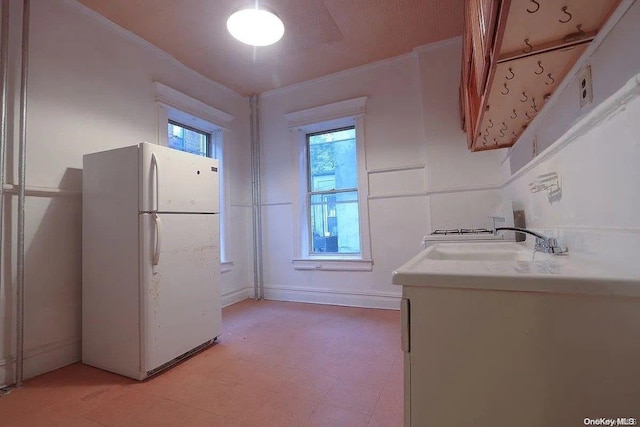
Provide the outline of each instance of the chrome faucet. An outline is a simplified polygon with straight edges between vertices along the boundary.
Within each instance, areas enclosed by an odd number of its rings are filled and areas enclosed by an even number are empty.
[[[551,237],[547,237],[540,234],[527,229],[515,227],[498,227],[493,230],[494,235],[498,235],[498,231],[510,231],[519,232],[525,234],[529,234],[536,237],[535,246],[534,250],[546,253],[558,254],[558,255],[567,253],[568,249],[558,244],[557,240]]]

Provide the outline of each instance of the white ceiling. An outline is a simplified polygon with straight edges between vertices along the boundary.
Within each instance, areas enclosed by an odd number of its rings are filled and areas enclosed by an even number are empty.
[[[83,4],[170,54],[181,62],[205,76],[245,95],[261,92],[297,83],[409,52],[416,47],[462,34],[464,0],[260,0],[261,4],[276,12],[285,23],[285,35],[281,41],[272,46],[255,48],[244,45],[231,37],[226,31],[226,19],[235,10],[248,6],[258,0],[77,0]]]

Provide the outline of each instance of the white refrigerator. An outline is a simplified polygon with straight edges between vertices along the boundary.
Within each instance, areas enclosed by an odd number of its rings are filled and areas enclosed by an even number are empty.
[[[154,374],[213,342],[220,334],[221,316],[219,234],[219,188],[218,161],[148,143],[136,145],[83,156],[83,216],[82,357],[83,363],[139,380]]]

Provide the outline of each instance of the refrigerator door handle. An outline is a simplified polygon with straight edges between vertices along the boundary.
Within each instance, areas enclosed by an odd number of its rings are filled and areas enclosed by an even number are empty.
[[[152,210],[157,211],[159,210],[159,166],[157,156],[152,152],[151,159],[151,164],[154,169],[154,183],[152,183],[152,189],[155,183],[155,209],[153,209],[154,203],[151,204]]]
[[[162,239],[161,238],[161,221],[158,214],[154,213],[153,215],[155,223],[155,245],[152,263],[153,267],[154,266],[158,265],[160,257]]]

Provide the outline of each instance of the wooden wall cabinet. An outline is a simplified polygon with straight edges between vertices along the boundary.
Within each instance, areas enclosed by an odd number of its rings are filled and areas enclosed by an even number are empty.
[[[541,110],[556,88],[618,5],[621,0],[562,0],[467,0],[463,41],[463,55],[460,96],[462,125],[468,136],[468,148],[473,151],[511,147],[528,125]]]

